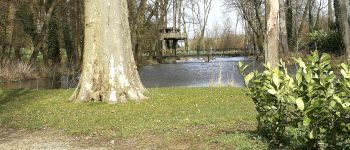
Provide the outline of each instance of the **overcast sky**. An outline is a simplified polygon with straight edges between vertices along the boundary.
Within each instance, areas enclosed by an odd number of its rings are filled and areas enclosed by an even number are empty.
[[[231,18],[230,19],[233,29],[235,28],[237,20],[237,13],[235,12],[230,12],[225,8],[223,0],[213,0],[213,6],[212,10],[208,19],[207,29],[207,33],[212,29],[215,24],[219,24],[222,27],[227,18]],[[237,29],[237,33],[241,33],[243,32],[241,20],[240,18]],[[192,26],[191,25],[189,31],[190,37],[193,37],[193,33],[194,31]],[[191,14],[189,11],[188,14]]]
[[[211,14],[209,18],[209,24],[208,22],[209,27],[211,27],[216,23],[220,23],[218,24],[223,25],[223,23],[228,17],[230,18],[233,25],[234,27],[235,25],[237,20],[237,16],[236,12],[229,12],[224,5],[224,4],[223,0],[213,0],[213,8]],[[239,23],[239,28],[243,27],[240,24],[242,23]]]

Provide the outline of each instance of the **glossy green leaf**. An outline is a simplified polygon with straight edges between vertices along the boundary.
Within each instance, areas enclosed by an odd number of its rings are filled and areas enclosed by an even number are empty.
[[[278,74],[276,73],[274,73],[272,78],[273,82],[278,89],[280,85],[280,80]]]
[[[254,73],[253,72],[251,73],[246,76],[245,77],[245,85],[249,85],[249,83],[254,77]]]
[[[309,133],[309,137],[310,139],[314,139],[315,138],[315,134],[313,130],[310,132]]]
[[[305,116],[303,122],[304,127],[305,126],[309,126],[311,121],[311,119],[309,117]]]
[[[298,98],[297,100],[296,98],[296,102],[298,109],[302,111],[303,109],[304,111],[304,100],[303,102],[302,98]]]
[[[277,95],[278,92],[277,91],[273,89],[269,89],[268,92],[269,93],[273,95]]]

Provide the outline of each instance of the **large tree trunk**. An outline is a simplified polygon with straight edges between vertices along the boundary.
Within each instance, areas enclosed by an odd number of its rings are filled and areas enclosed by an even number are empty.
[[[270,10],[268,19],[267,24],[267,45],[265,62],[270,64],[272,68],[273,67],[277,67],[278,66],[279,56],[278,52],[279,42],[279,21],[278,17],[279,13],[279,2],[275,0],[269,0]]]
[[[339,25],[339,33],[341,33],[343,38],[343,42],[345,49],[346,55],[346,59],[349,63],[350,61],[350,29],[348,20],[347,9],[347,3],[343,0],[334,0],[335,8],[338,9],[336,12],[337,13],[336,18],[337,16],[337,21]]]
[[[98,101],[102,101],[110,103],[125,102],[129,99],[132,100],[140,100],[146,98],[143,94],[146,90],[141,82],[136,68],[135,61],[133,56],[128,17],[127,0],[85,0],[85,51],[83,59],[83,68],[78,88],[71,98],[77,101],[88,101],[93,100]]]

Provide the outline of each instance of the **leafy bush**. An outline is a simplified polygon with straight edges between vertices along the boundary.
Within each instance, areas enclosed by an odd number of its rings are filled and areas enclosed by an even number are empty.
[[[345,149],[350,148],[350,67],[344,63],[340,67],[340,75],[338,76],[334,73],[331,65],[330,58],[328,54],[319,55],[318,52],[315,52],[305,60],[299,58],[295,60],[297,67],[297,71],[294,76],[289,74],[286,66],[282,61],[278,68],[272,68],[268,65],[265,65],[265,70],[262,72],[255,71],[245,76],[245,83],[256,106],[258,113],[257,119],[259,133],[268,139],[273,146],[277,147],[286,146],[295,149]],[[242,74],[247,67],[240,63],[239,67]]]
[[[309,43],[311,47],[309,48],[314,49],[324,52],[335,53],[340,54],[343,47],[341,35],[337,32],[331,31],[333,32],[326,32],[323,30],[320,30],[316,31],[309,33],[309,37],[310,39]]]

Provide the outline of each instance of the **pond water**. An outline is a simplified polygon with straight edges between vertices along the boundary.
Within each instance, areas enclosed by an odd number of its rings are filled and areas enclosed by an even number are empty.
[[[242,87],[244,81],[237,68],[239,61],[243,62],[250,65],[249,71],[261,68],[261,66],[259,62],[249,60],[245,57],[233,57],[229,58],[215,58],[209,62],[205,62],[201,59],[193,59],[186,61],[178,61],[177,63],[169,64],[161,64],[146,66],[139,68],[139,73],[143,83],[147,88],[162,87],[199,87],[220,86],[224,86],[228,85],[238,87]],[[63,88],[61,89],[75,88],[78,82],[78,76],[57,76],[59,77],[46,78],[42,78],[17,82],[5,83],[0,87],[10,89],[24,88],[31,89],[56,89]]]

